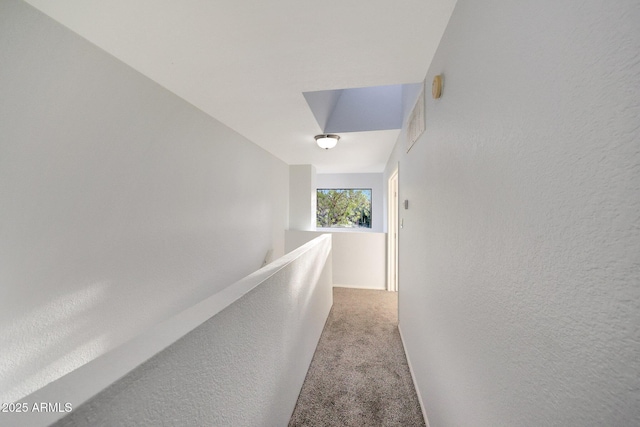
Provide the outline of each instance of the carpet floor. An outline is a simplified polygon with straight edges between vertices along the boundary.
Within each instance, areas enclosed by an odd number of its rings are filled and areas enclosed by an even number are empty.
[[[340,288],[334,288],[334,303],[316,350],[291,419],[288,426],[390,426],[417,427],[425,425],[397,327],[397,293],[382,291]]]

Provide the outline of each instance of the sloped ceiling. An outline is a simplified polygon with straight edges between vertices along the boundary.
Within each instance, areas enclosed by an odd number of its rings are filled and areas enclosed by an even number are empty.
[[[456,0],[273,0],[268,2],[228,0],[26,0],[31,4],[96,45],[238,132],[289,164],[314,164],[319,172],[381,172],[399,134],[398,129],[342,133],[339,145],[331,150],[321,150],[315,144],[313,136],[323,132],[302,93],[422,82],[453,9]]]

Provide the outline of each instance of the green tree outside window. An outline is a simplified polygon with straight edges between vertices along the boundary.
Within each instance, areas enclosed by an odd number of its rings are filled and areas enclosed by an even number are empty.
[[[371,228],[371,189],[317,189],[317,227],[328,228]]]

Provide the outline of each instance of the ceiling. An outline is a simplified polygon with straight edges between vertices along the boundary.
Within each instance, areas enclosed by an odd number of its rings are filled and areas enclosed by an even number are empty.
[[[289,164],[314,164],[319,173],[382,172],[399,134],[397,129],[342,133],[338,146],[331,150],[322,150],[315,145],[314,136],[323,132],[302,93],[310,92],[414,83],[422,81],[457,0],[282,0],[260,1],[222,0],[25,0],[32,5],[148,77],[228,126]]]

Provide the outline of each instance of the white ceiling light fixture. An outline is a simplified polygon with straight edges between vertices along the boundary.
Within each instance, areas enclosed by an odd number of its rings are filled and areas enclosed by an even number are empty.
[[[314,137],[318,146],[322,148],[327,150],[336,146],[340,136],[332,134],[321,134]]]

